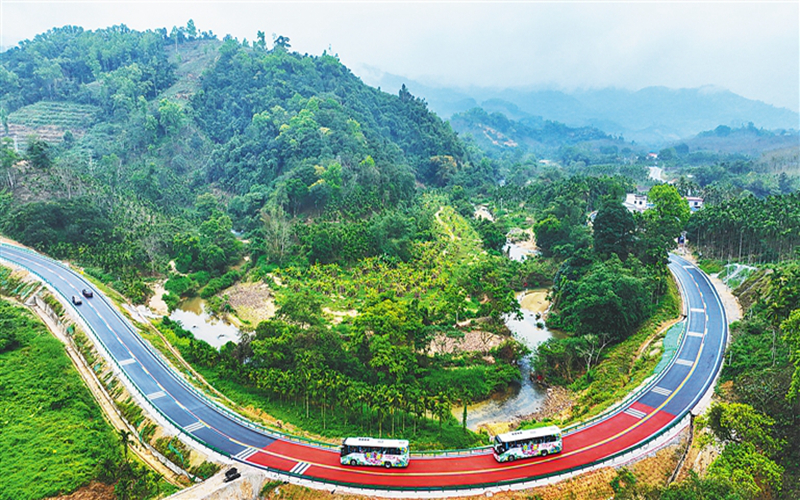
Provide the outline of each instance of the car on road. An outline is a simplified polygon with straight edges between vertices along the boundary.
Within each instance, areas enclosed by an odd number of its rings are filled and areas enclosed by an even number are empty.
[[[82,301],[80,297],[76,295],[73,295],[72,297],[72,301],[74,305],[81,305],[82,303]]]
[[[84,296],[87,298],[91,298],[93,297],[93,293],[92,290],[88,289],[83,289],[82,292],[83,296]]]

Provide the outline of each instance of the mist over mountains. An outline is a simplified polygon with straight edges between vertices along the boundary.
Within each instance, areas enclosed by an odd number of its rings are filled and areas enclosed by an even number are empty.
[[[411,93],[426,100],[430,108],[445,119],[474,107],[482,107],[488,112],[500,112],[512,119],[539,118],[561,122],[572,127],[595,127],[613,136],[622,136],[639,144],[657,147],[713,129],[720,125],[736,128],[752,123],[756,128],[773,129],[800,129],[800,114],[785,108],[778,108],[760,101],[748,99],[721,88],[708,86],[697,88],[672,89],[664,87],[649,87],[636,91],[610,88],[573,91],[569,92],[536,88],[493,89],[476,87],[461,89],[427,85],[395,75],[368,69],[361,77],[365,82],[392,93],[404,83]]]

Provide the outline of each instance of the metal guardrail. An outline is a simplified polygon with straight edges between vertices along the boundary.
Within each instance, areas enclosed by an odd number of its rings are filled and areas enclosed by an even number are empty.
[[[640,396],[653,388],[666,374],[677,358],[679,350],[676,349],[669,363],[657,374],[650,380],[645,379],[642,386],[637,390],[626,395],[624,399],[608,408],[599,414],[589,419],[565,426],[562,430],[566,434],[570,434],[582,429],[589,427],[598,421],[609,417],[623,411],[624,407],[633,402]],[[688,322],[684,320],[684,327],[678,342],[678,346],[683,340],[688,327]]]
[[[665,375],[678,357],[679,348],[674,352],[670,361],[653,379],[648,382],[643,384],[639,389],[625,396],[623,400],[611,406],[597,415],[587,420],[574,423],[562,428],[562,431],[566,431],[565,434],[569,434],[588,427],[600,420],[616,414],[623,410],[623,408],[656,385]],[[677,344],[680,348],[688,328],[688,314],[685,319],[681,321],[684,325]],[[679,287],[683,290],[683,285],[680,281],[676,279]]]
[[[682,422],[690,411],[691,407],[684,409],[672,422],[646,439],[629,448],[586,464],[526,478],[466,485],[431,487],[374,486],[319,478],[312,478],[286,471],[241,460],[217,448],[185,430],[148,400],[143,392],[121,367],[106,346],[87,323],[88,329],[94,339],[117,369],[148,405],[171,425],[181,434],[228,459],[261,468],[275,474],[300,480],[365,490],[442,492],[488,488],[496,488],[565,475],[604,464],[626,455],[630,455],[653,442]],[[172,370],[159,353],[156,359],[166,367],[180,383],[202,397],[203,401],[211,404],[225,413],[234,417],[237,422],[245,423],[247,420],[222,407],[194,388]],[[488,447],[459,450],[447,450],[435,452],[419,452],[415,454],[424,455],[437,453],[440,455],[449,453],[453,455],[483,453]],[[25,248],[13,246],[13,248],[22,250],[57,264],[84,281],[86,280],[61,262]],[[68,305],[70,300],[48,280],[25,265],[15,262],[15,264],[25,268],[38,277],[61,296]],[[278,433],[249,422],[248,427],[292,438],[302,441],[314,441],[295,436]],[[144,341],[132,328],[127,321],[122,321],[149,352],[154,353],[154,348]],[[702,394],[698,394],[691,406],[693,407]],[[119,312],[112,305],[111,309],[122,319]],[[590,422],[602,416],[607,417],[607,412],[593,418]],[[709,383],[705,383],[702,393],[707,391]],[[108,300],[103,294],[99,294],[109,306]],[[0,248],[10,245],[0,243]],[[648,384],[640,392],[652,385]],[[667,372],[666,367],[662,374]]]

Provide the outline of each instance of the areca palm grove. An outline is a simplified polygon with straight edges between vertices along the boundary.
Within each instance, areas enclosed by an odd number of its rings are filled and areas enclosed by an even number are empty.
[[[784,260],[797,257],[797,249],[800,244],[800,192],[761,199],[751,196],[723,201],[718,204],[708,206],[692,215],[687,227],[688,237],[705,256],[716,259],[755,263]]]

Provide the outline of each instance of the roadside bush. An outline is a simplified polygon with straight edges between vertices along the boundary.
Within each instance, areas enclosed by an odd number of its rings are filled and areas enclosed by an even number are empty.
[[[180,297],[171,293],[172,292],[168,292],[162,295],[162,299],[167,305],[170,312],[177,308],[180,301]]]
[[[214,463],[208,461],[204,461],[203,463],[197,466],[191,468],[189,472],[196,476],[206,479],[214,475],[220,470],[220,466]]]
[[[20,346],[19,340],[14,332],[9,329],[4,325],[5,321],[0,321],[0,352],[10,351]]]

